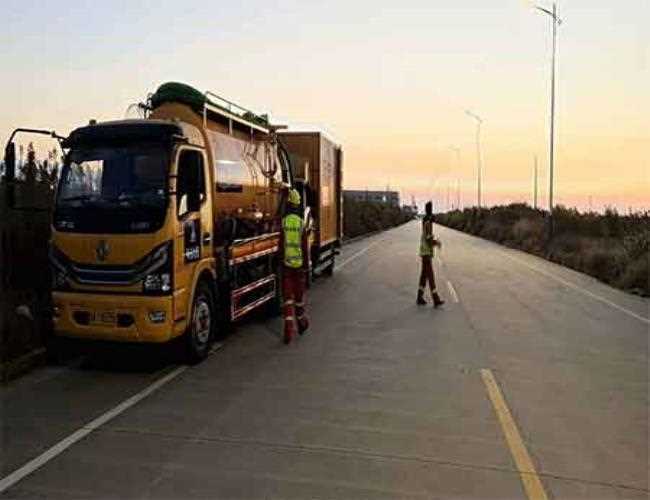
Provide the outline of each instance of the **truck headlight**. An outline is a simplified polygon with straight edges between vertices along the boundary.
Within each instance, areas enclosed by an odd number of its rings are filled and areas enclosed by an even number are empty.
[[[64,290],[68,288],[68,283],[66,274],[54,266],[52,269],[52,290],[59,291]]]
[[[152,262],[148,270],[142,279],[143,292],[150,294],[167,294],[172,291],[173,287],[172,280],[172,267],[173,263],[172,252],[172,246],[171,242],[167,242],[152,252],[151,257]]]
[[[55,246],[51,246],[48,252],[49,266],[51,274],[51,286],[53,291],[59,291],[68,290],[70,287],[68,283],[68,270],[63,262],[63,258],[61,252],[57,250]]]

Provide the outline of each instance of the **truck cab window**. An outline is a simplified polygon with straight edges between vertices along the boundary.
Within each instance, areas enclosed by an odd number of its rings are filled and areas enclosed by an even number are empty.
[[[180,218],[189,213],[198,211],[202,202],[206,200],[206,187],[202,154],[198,151],[192,150],[185,150],[180,153],[178,164],[177,185],[176,193],[177,201],[177,216]]]
[[[65,159],[58,188],[53,224],[58,230],[88,233],[142,233],[155,231],[162,226],[169,202],[167,182],[170,159],[168,150],[159,144],[151,143],[128,143],[120,146],[111,144],[101,145],[81,144],[71,148]]]

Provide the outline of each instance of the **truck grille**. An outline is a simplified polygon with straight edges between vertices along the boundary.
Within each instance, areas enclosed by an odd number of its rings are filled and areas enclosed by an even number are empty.
[[[132,265],[102,265],[82,264],[74,262],[53,245],[50,249],[50,262],[58,271],[63,273],[73,281],[83,285],[102,285],[125,286],[132,285],[140,281],[147,275],[155,271],[167,263],[171,256],[170,247],[172,242],[166,242]]]

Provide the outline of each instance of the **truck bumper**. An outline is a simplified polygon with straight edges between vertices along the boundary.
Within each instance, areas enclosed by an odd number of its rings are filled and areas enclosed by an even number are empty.
[[[174,327],[172,297],[124,296],[61,292],[53,292],[54,316],[54,333],[59,336],[110,341],[162,343],[172,339]]]

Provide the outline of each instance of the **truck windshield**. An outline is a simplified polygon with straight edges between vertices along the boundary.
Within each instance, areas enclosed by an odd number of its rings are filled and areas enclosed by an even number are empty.
[[[58,191],[54,226],[59,230],[76,232],[113,233],[150,232],[159,229],[164,221],[167,205],[167,177],[170,153],[160,145],[145,146],[139,145],[134,147],[80,148],[70,152],[63,167]]]

